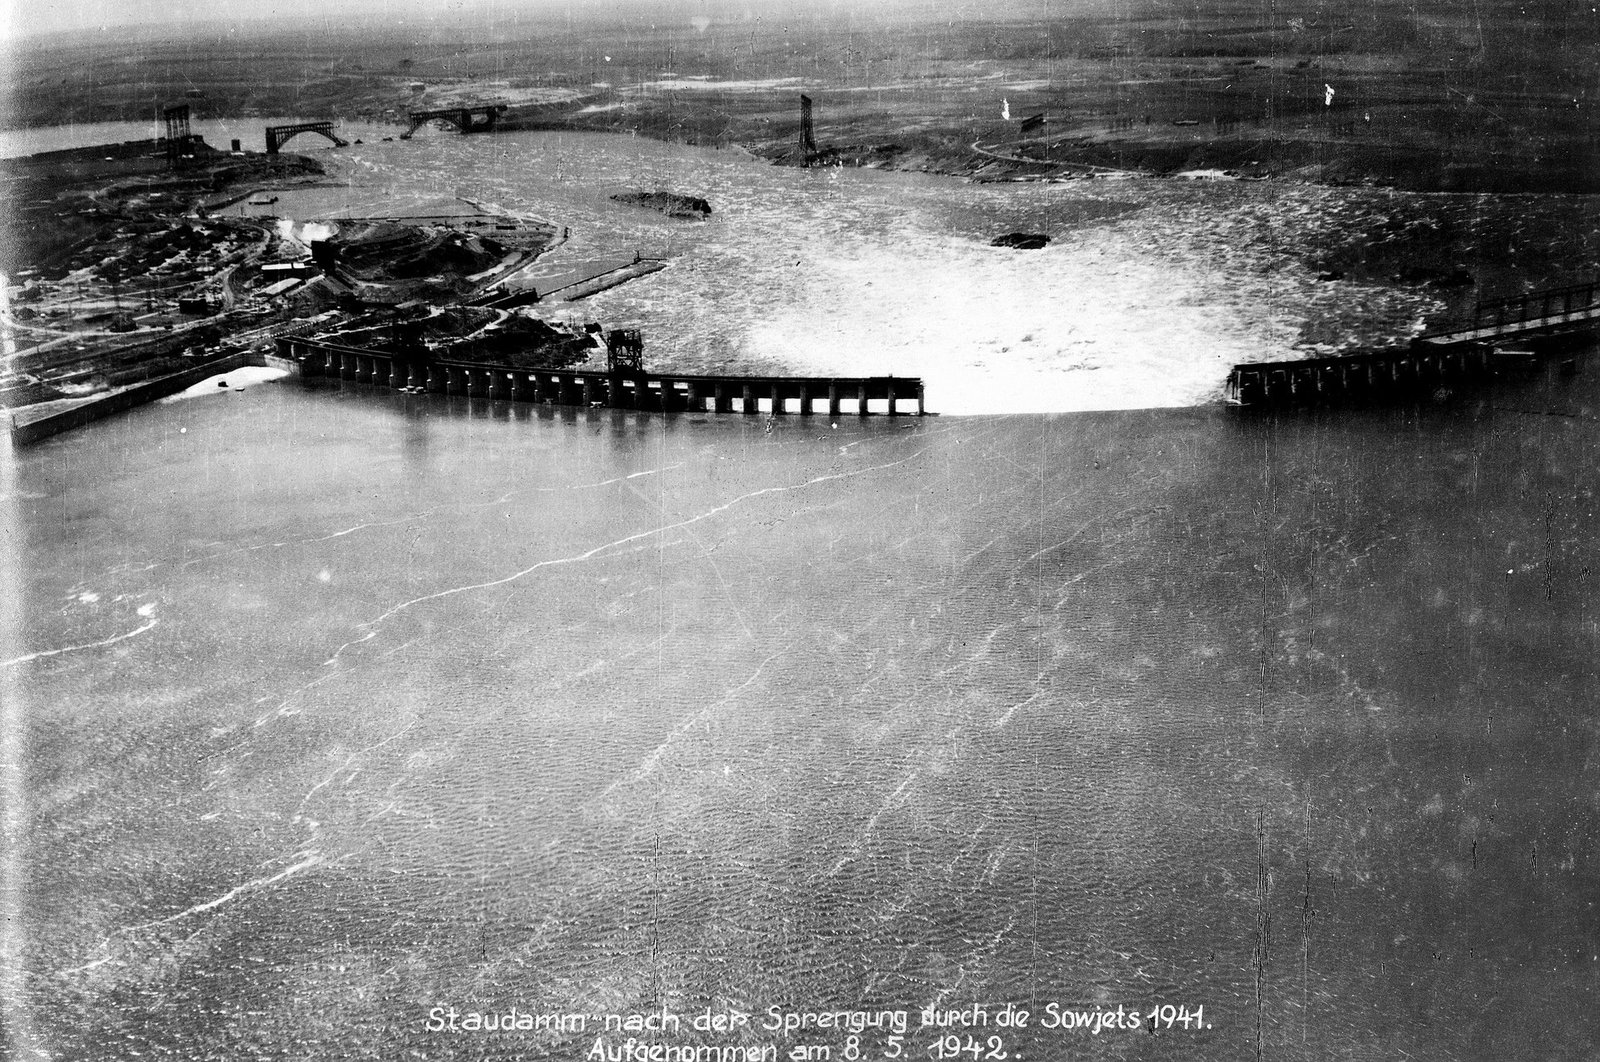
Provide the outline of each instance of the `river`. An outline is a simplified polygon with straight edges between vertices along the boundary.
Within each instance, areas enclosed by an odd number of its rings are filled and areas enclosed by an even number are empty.
[[[1435,407],[1242,419],[1215,407],[865,421],[569,411],[293,380],[150,406],[7,456],[0,495],[6,550],[0,683],[7,790],[5,993],[14,1054],[91,1059],[629,1058],[628,1038],[665,1047],[832,1048],[832,1057],[1198,1059],[1587,1057],[1600,1043],[1595,817],[1594,384],[1583,377]],[[1042,285],[982,236],[1039,204],[1082,212],[1062,256],[1098,239],[1127,283],[1220,284],[1169,244],[1110,249],[1217,196],[1315,200],[1316,190],[1159,186],[975,189],[926,178],[755,170],[734,155],[649,148],[616,181],[708,195],[718,213],[699,229],[614,209],[576,154],[610,167],[629,145],[528,136],[362,144],[339,164],[401,176],[347,183],[412,201],[468,194],[597,233],[599,219],[634,218],[610,240],[673,245],[674,267],[593,304],[608,320],[703,322],[699,346],[658,327],[662,356],[822,366],[848,354],[858,371],[930,372],[915,342],[834,350],[816,336],[870,322],[876,300],[847,289],[894,276],[902,299],[933,272]],[[472,178],[434,163],[472,151],[518,154]],[[786,234],[750,186],[795,196],[798,222]],[[870,1009],[884,1024],[819,1028],[815,1015]],[[1010,386],[1023,406],[1043,374],[962,377]],[[474,1012],[535,1025],[511,1032],[462,1029]],[[1279,327],[1238,312],[1239,343]],[[1204,327],[1233,318],[1227,301],[1195,308]]]
[[[457,210],[463,197],[543,219],[571,231],[555,261],[630,260],[635,252],[672,259],[670,268],[567,308],[555,316],[642,328],[651,365],[684,371],[923,376],[931,409],[947,413],[1004,413],[1184,406],[1216,400],[1231,364],[1406,340],[1441,303],[1428,289],[1321,280],[1306,260],[1309,250],[1363,240],[1374,228],[1424,219],[1439,196],[1285,183],[1143,180],[984,185],[910,173],[773,167],[745,154],[598,134],[515,132],[469,138],[430,129],[402,142],[397,128],[343,125],[348,149],[304,133],[289,144],[328,167],[328,188],[280,192],[271,207],[232,207],[306,220]],[[714,210],[707,222],[675,220],[609,200],[612,193],[660,188],[707,199]],[[1038,252],[994,248],[989,240],[1011,231],[1047,232],[1053,243]],[[195,127],[221,146],[234,136],[258,141],[260,125],[201,123]],[[0,137],[0,155],[59,144],[41,132]],[[148,126],[84,126],[80,134],[114,140],[151,135]]]
[[[1306,328],[1337,319],[1347,345],[1408,338],[1434,303],[1426,292],[1362,285],[1326,285],[1298,259],[1307,242],[1339,239],[1409,207],[1409,197],[1382,192],[1277,184],[1093,180],[1049,185],[979,185],[917,174],[773,167],[743,154],[596,134],[508,133],[489,142],[433,132],[404,143],[367,140],[337,161],[348,189],[343,203],[319,198],[312,209],[332,213],[415,207],[440,197],[468,196],[551,220],[573,233],[558,255],[629,258],[634,251],[672,259],[671,268],[586,301],[569,316],[643,329],[650,363],[683,371],[920,375],[927,383],[930,408],[947,413],[1032,412],[1187,405],[1214,400],[1233,362],[1291,356]],[[714,207],[709,222],[684,222],[609,201],[614,192],[660,188],[704,198]],[[994,236],[1017,230],[1049,233],[1054,242],[1039,252],[989,247]]]

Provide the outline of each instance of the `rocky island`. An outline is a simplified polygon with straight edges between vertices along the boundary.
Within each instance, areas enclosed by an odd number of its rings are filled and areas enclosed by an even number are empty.
[[[1048,235],[1035,233],[1012,232],[995,238],[991,242],[991,246],[1018,249],[1041,249],[1048,245],[1049,239]]]
[[[706,219],[713,211],[706,199],[659,190],[647,192],[639,191],[613,194],[609,197],[615,202],[657,210],[669,217],[691,219]]]

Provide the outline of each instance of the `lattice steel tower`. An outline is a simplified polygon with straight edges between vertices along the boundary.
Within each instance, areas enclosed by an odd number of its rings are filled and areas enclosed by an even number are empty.
[[[799,147],[802,165],[809,165],[817,152],[813,126],[812,101],[808,95],[800,94],[801,118],[800,141]]]

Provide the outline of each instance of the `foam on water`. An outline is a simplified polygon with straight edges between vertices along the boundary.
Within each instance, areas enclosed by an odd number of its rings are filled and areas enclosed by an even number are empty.
[[[289,375],[286,369],[261,366],[244,366],[234,370],[208,377],[179,392],[158,400],[162,403],[171,403],[209,395],[224,394],[255,385],[281,379]]]

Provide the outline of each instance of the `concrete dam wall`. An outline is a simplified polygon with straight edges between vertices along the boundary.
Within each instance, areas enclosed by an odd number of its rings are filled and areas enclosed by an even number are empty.
[[[395,387],[418,387],[428,392],[527,402],[671,412],[703,412],[780,415],[926,415],[922,380],[902,377],[770,377],[681,374],[646,371],[604,372],[412,360],[383,351],[287,337],[276,340],[279,357],[296,362],[302,375],[332,377]]]

